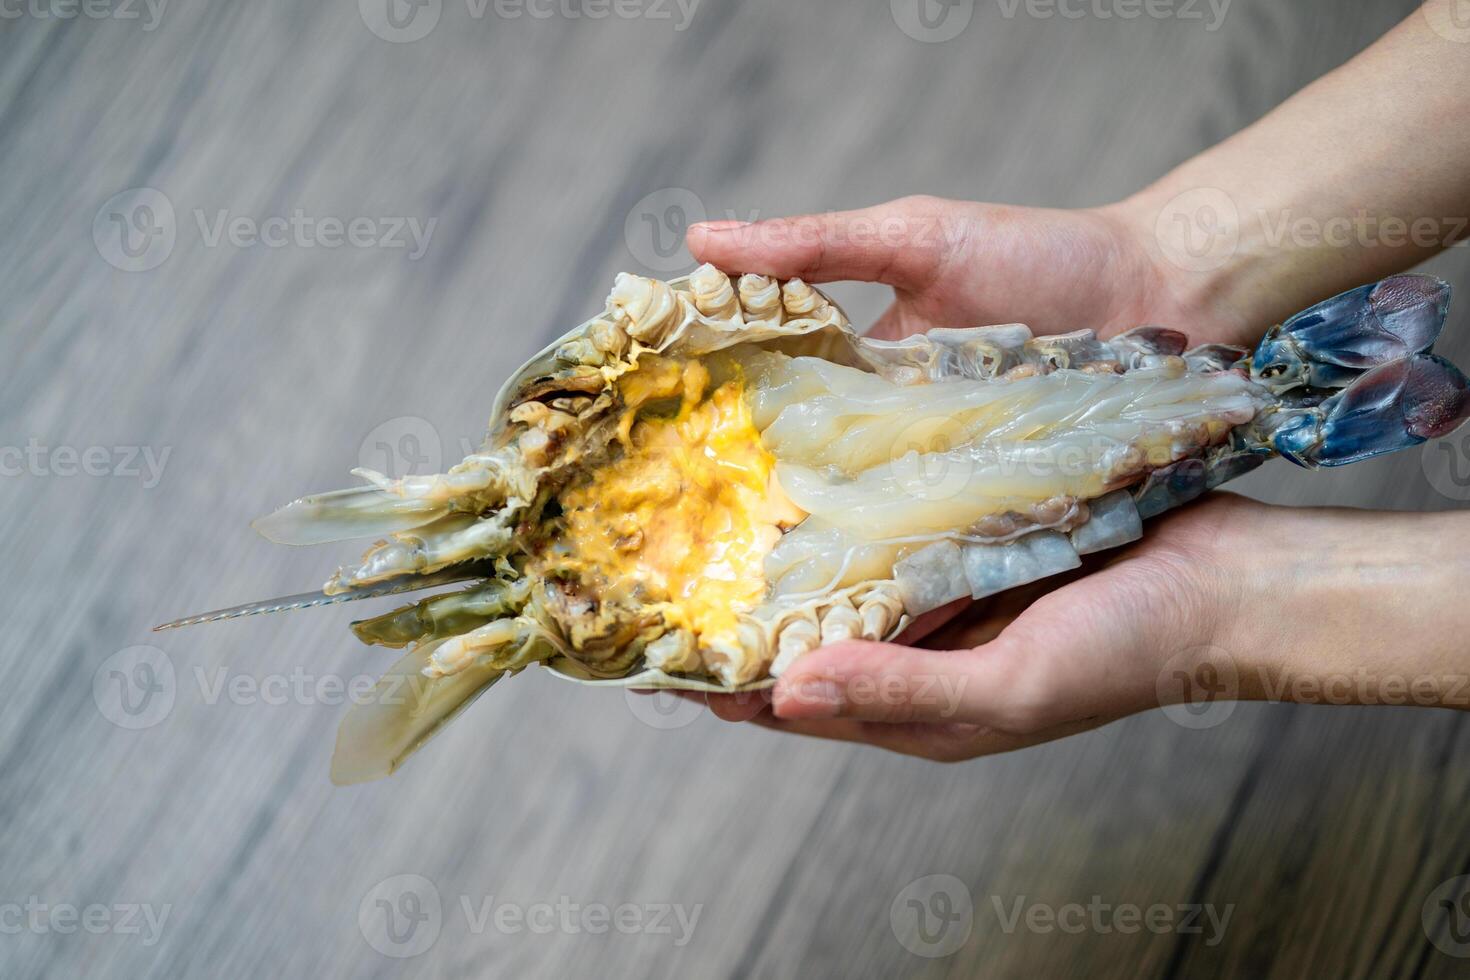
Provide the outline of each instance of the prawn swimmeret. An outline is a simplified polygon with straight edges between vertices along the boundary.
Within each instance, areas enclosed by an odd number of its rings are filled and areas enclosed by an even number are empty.
[[[392,479],[360,469],[367,486],[300,499],[255,524],[268,539],[293,546],[383,536],[358,562],[340,568],[321,591],[179,620],[174,626],[459,584],[463,587],[352,625],[363,642],[407,651],[380,684],[412,693],[352,706],[340,732],[332,778],[347,783],[385,776],[492,682],[537,664],[579,682],[723,692],[767,686],[795,659],[824,643],[894,637],[913,617],[963,598],[980,598],[1080,566],[1081,556],[1138,540],[1144,522],[1278,456],[1311,468],[1345,464],[1451,433],[1470,413],[1470,386],[1456,367],[1430,352],[1448,312],[1449,286],[1431,277],[1400,275],[1335,297],[1269,330],[1253,352],[1215,344],[1187,349],[1184,333],[1144,326],[1104,341],[1086,330],[1037,338],[1022,324],[943,330],[888,343],[860,337],[830,298],[803,281],[727,276],[707,265],[672,283],[620,274],[601,315],[574,330],[518,371],[497,397],[484,447],[443,474]]]

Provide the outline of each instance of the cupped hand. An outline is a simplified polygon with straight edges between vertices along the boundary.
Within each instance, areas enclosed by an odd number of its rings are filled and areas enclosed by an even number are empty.
[[[845,642],[819,649],[793,662],[766,697],[722,695],[708,699],[713,712],[729,721],[749,720],[786,732],[867,744],[934,760],[954,761],[1016,749],[1094,728],[1132,713],[1195,697],[1181,677],[1230,675],[1231,697],[1251,695],[1248,665],[1241,660],[1232,625],[1250,612],[1251,570],[1237,558],[1249,550],[1242,537],[1283,511],[1229,494],[1219,494],[1155,522],[1146,538],[1125,550],[1098,556],[1098,563],[1066,578],[1015,590],[982,602],[937,628],[922,621],[896,643]]]
[[[1146,323],[1184,331],[1194,343],[1253,343],[1269,324],[1243,323],[1211,301],[1208,279],[1176,268],[1163,259],[1146,221],[1140,220],[1129,204],[1091,210],[1056,210],[956,201],[927,197],[909,197],[861,210],[772,219],[753,223],[725,221],[694,225],[687,240],[694,258],[731,272],[752,272],[780,278],[798,277],[816,283],[850,280],[887,284],[895,290],[895,303],[872,328],[871,334],[891,340],[936,327],[958,327],[1023,322],[1039,335],[1091,328],[1104,338]]]

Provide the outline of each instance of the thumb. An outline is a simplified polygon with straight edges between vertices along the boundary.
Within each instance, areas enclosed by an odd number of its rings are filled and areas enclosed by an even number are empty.
[[[990,725],[1000,721],[1015,721],[1006,715],[1019,658],[998,641],[973,650],[935,651],[882,643],[852,641],[819,649],[795,661],[781,676],[773,692],[773,711],[778,718],[793,720],[842,718],[891,723],[966,723]]]
[[[947,651],[916,649],[891,644],[851,642],[820,649],[797,660],[783,673],[773,692],[774,714],[785,719],[849,718],[876,722],[967,723],[1015,734],[1030,734],[1080,719],[1139,710],[1153,706],[1158,669],[1148,651],[1151,644],[1145,629],[1115,603],[1090,603],[1081,608],[1064,598],[1068,587],[1037,601],[993,640],[971,649]]]
[[[946,202],[923,198],[908,198],[867,209],[774,219],[751,223],[723,221],[692,225],[686,240],[695,259],[727,270],[757,273],[780,279],[797,277],[816,283],[844,280],[879,282],[907,290],[918,290],[931,281],[942,267],[946,239],[942,207]]]

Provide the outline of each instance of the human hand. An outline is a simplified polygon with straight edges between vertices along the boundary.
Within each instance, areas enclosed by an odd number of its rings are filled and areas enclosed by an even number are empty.
[[[925,622],[895,643],[846,642],[819,649],[793,662],[766,696],[722,695],[708,699],[713,712],[729,721],[751,720],[779,731],[860,743],[940,761],[957,761],[1021,748],[1084,731],[1137,712],[1197,698],[1202,686],[1214,686],[1213,698],[1470,707],[1469,666],[1458,638],[1470,627],[1470,614],[1457,598],[1470,566],[1463,553],[1466,513],[1425,515],[1272,507],[1229,494],[1217,494],[1158,520],[1144,539],[1125,550],[1096,556],[1101,566],[996,596],[929,632]]]
[[[1297,311],[1344,290],[1406,270],[1468,235],[1464,209],[1470,205],[1470,129],[1443,124],[1463,116],[1470,97],[1470,61],[1451,37],[1455,0],[1432,0],[1356,59],[1314,83],[1259,121],[1119,203],[1096,209],[1054,210],[910,197],[858,211],[770,220],[751,224],[729,221],[695,224],[687,239],[694,257],[726,270],[826,282],[846,279],[884,283],[896,289],[896,302],[872,331],[879,337],[896,338],[931,328],[1023,322],[1039,333],[1059,333],[1086,327],[1105,337],[1148,323],[1182,331],[1194,342],[1254,346],[1267,329]]]
[[[908,197],[864,210],[772,219],[753,223],[721,221],[698,224],[689,229],[688,245],[695,258],[731,272],[752,272],[779,278],[799,277],[815,283],[849,280],[883,283],[894,288],[897,300],[872,328],[872,335],[892,340],[935,327],[958,327],[1023,322],[1039,334],[1061,333],[1086,327],[1105,337],[1148,323],[1183,331],[1195,343],[1253,344],[1271,324],[1249,323],[1211,303],[1206,280],[1164,262],[1130,205],[1088,210],[1056,210],[956,201],[930,197]]]
[[[1224,493],[1161,520],[1137,546],[1098,557],[1106,564],[1010,591],[969,607],[946,623],[944,614],[922,620],[895,643],[847,642],[820,649],[794,661],[765,699],[728,695],[710,697],[711,710],[728,721],[749,720],[785,732],[868,744],[934,760],[953,761],[1007,751],[1077,733],[1158,704],[1156,681],[1163,663],[1180,651],[1215,646],[1222,625],[1238,615],[1243,590],[1228,542],[1265,507]]]

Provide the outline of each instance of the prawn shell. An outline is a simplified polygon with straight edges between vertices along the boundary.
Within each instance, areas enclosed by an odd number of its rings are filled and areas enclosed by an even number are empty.
[[[652,691],[659,690],[676,690],[706,693],[739,693],[770,689],[776,682],[776,676],[767,676],[743,684],[728,686],[717,681],[676,674],[671,674],[657,668],[647,668],[627,676],[611,678],[597,674],[574,659],[559,655],[544,663],[543,667],[556,677],[588,686]],[[782,606],[778,616],[759,623],[767,641],[772,646],[786,624],[799,619],[817,620],[823,608],[861,599],[873,587],[869,582],[861,585],[840,589],[828,595],[814,597],[800,603]],[[904,613],[896,617],[890,628],[875,640],[885,642],[895,640],[910,624],[913,618]]]
[[[855,332],[841,307],[827,294],[814,286],[812,290],[828,304],[823,318],[747,322],[714,320],[699,313],[693,302],[693,288],[688,275],[667,281],[669,286],[684,300],[681,320],[654,349],[654,353],[701,357],[740,344],[787,340],[793,343],[781,345],[790,353],[817,356],[851,366],[884,359],[888,353],[877,346],[866,352],[867,342]],[[555,677],[589,686],[649,690],[679,690],[708,693],[727,693],[768,689],[776,683],[773,676],[731,687],[712,680],[667,673],[652,667],[624,677],[603,677],[572,658],[560,655],[542,665]],[[490,422],[490,437],[492,441],[506,429],[510,412],[528,386],[540,379],[566,370],[566,362],[557,356],[565,347],[587,337],[594,324],[618,317],[610,306],[546,345],[507,380],[496,396]],[[910,619],[903,616],[882,639],[891,640],[906,627]],[[820,607],[826,599],[817,598],[794,608],[794,612]]]
[[[937,331],[892,343],[859,336],[838,304],[813,286],[819,317],[778,320],[717,320],[702,315],[695,305],[690,276],[667,281],[674,294],[678,319],[655,345],[644,348],[654,353],[696,358],[745,343],[765,344],[790,356],[811,356],[880,375],[897,384],[927,384],[953,378],[989,380],[1022,363],[1034,335],[1024,325],[1014,324]],[[556,656],[541,665],[560,679],[595,687],[723,693],[763,690],[775,685],[775,677],[767,676],[741,684],[723,684],[718,678],[681,675],[646,666],[620,678],[597,672],[569,657]],[[529,386],[568,371],[568,362],[557,353],[587,338],[595,323],[627,323],[627,315],[610,301],[604,310],[552,342],[511,376],[497,395],[491,419],[491,441],[506,430],[511,409]],[[875,582],[781,605],[779,618],[760,625],[769,649],[776,648],[784,624],[803,618],[817,621],[820,610]],[[878,640],[891,641],[907,627],[913,615],[905,611]],[[1152,341],[1147,327],[1122,336],[1123,345]],[[1112,349],[1094,341],[1105,354]]]
[[[699,313],[694,304],[690,276],[668,280],[668,284],[685,302],[681,321],[652,351],[659,354],[702,356],[744,343],[758,343],[786,339],[797,341],[797,353],[818,356],[852,366],[862,362],[858,351],[864,344],[837,303],[813,286],[814,291],[827,301],[830,310],[825,318],[794,319],[781,323],[761,321],[747,323],[711,319]],[[537,380],[566,370],[567,364],[556,356],[565,345],[586,338],[594,323],[616,318],[617,313],[609,307],[550,343],[511,376],[497,394],[490,418],[490,434],[492,438],[504,431],[508,423],[510,410],[526,387]]]
[[[769,689],[775,685],[777,678],[769,677],[735,687],[727,687],[717,682],[667,673],[657,668],[650,668],[628,676],[619,678],[598,677],[575,660],[560,656],[543,665],[555,677],[588,686],[650,691],[663,690],[675,690],[705,693],[736,693]]]

